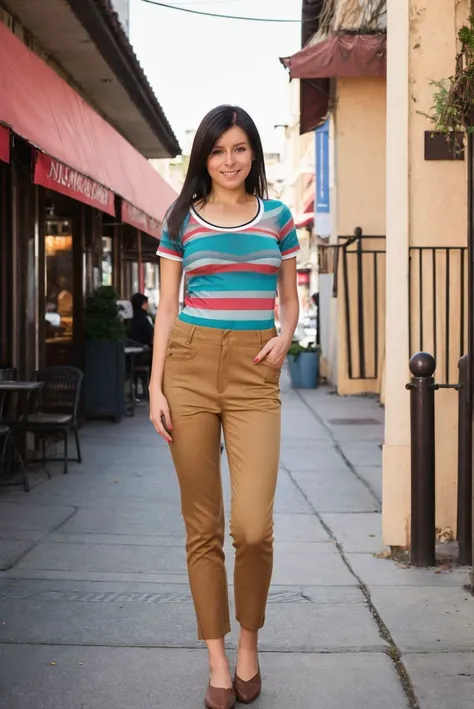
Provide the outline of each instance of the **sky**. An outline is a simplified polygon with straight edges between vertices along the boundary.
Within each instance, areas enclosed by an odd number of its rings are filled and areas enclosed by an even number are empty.
[[[195,129],[206,112],[218,104],[229,103],[240,105],[252,115],[261,133],[266,151],[276,149],[277,136],[273,128],[275,124],[288,123],[290,115],[289,81],[287,72],[279,61],[279,57],[290,56],[301,47],[301,23],[267,23],[204,17],[151,5],[139,0],[130,0],[130,40],[152,87],[169,120],[183,148],[185,130]],[[301,16],[301,0],[163,0],[167,3],[205,12],[246,16],[299,20]]]

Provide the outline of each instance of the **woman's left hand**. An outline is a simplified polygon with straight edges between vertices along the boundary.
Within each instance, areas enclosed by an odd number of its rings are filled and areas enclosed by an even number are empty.
[[[265,345],[254,360],[256,364],[260,363],[262,360],[266,360],[267,363],[273,367],[280,368],[282,367],[289,348],[291,344],[287,339],[281,335],[280,335],[273,338],[265,344]]]

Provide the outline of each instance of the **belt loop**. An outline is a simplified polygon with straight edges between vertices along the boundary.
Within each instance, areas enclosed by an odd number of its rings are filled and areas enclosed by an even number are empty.
[[[259,349],[262,349],[263,345],[262,332],[263,331],[259,330],[257,332],[258,339],[258,343]]]
[[[194,324],[191,328],[187,341],[187,344],[191,346],[192,340],[196,330],[196,326]]]

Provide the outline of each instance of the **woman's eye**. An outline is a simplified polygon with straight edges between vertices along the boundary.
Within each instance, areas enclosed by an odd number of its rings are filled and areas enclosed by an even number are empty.
[[[237,147],[237,152],[245,152],[246,150],[246,148],[244,147],[239,147],[238,149]]]
[[[222,153],[222,151],[218,149],[216,149],[212,151],[212,155],[218,155]]]

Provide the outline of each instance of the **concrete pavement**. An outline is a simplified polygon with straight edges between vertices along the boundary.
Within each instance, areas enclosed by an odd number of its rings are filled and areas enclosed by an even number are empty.
[[[85,463],[72,466],[66,478],[58,466],[49,481],[38,471],[32,492],[0,490],[0,681],[0,705],[6,709],[178,709],[201,707],[206,683],[206,653],[196,638],[194,614],[187,582],[178,489],[167,447],[153,434],[144,408],[121,424],[89,423],[81,432]],[[391,709],[466,709],[472,705],[474,689],[473,599],[462,589],[469,576],[463,569],[440,573],[410,569],[379,556],[383,549],[380,530],[382,411],[373,398],[336,398],[327,388],[295,394],[283,378],[284,416],[281,467],[275,511],[276,533],[275,567],[265,628],[261,637],[261,661],[265,690],[255,706],[264,709],[379,709],[383,704]],[[229,638],[230,655],[235,658],[236,631]],[[232,571],[232,548],[227,540],[228,570]],[[224,470],[225,490],[229,496],[228,473]]]

